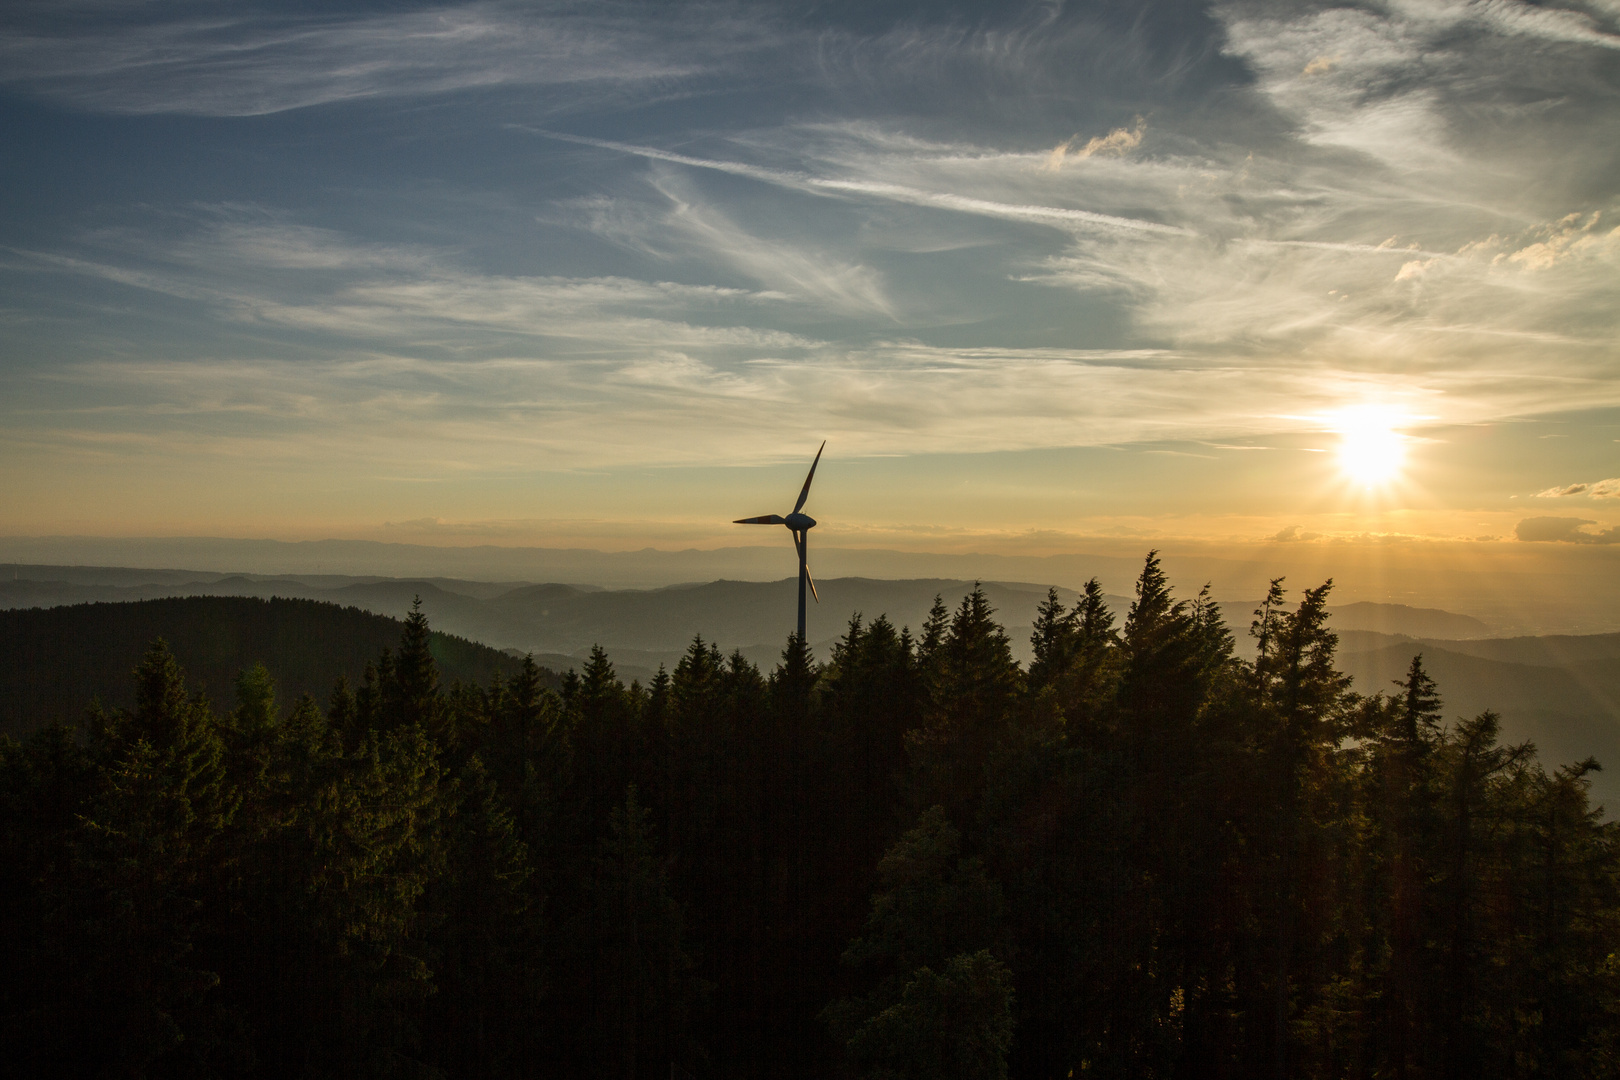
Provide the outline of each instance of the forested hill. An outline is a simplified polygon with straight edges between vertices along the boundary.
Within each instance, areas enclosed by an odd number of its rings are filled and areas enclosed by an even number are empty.
[[[122,603],[95,603],[53,608],[0,611],[0,731],[18,735],[54,719],[76,724],[87,705],[97,696],[108,707],[134,704],[130,674],[153,639],[164,638],[193,683],[216,702],[230,702],[237,673],[260,662],[273,674],[288,702],[307,692],[324,703],[340,675],[355,683],[383,649],[398,642],[404,625],[400,620],[332,603],[298,599],[201,596]],[[487,685],[495,674],[511,675],[520,662],[499,650],[436,631],[429,646],[446,679]]]
[[[1338,655],[1341,670],[1355,678],[1355,688],[1369,694],[1387,688],[1403,676],[1413,654],[1422,653],[1427,670],[1446,689],[1448,716],[1471,716],[1490,708],[1501,715],[1504,737],[1512,741],[1532,740],[1545,759],[1574,762],[1593,755],[1607,767],[1593,778],[1593,795],[1612,810],[1620,810],[1620,650],[1620,634],[1469,640],[1463,641],[1407,638],[1352,630],[1342,633]]]

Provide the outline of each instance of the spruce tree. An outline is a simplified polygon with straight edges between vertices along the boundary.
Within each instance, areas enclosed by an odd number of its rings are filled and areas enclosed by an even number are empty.
[[[436,1062],[455,1076],[505,1075],[525,1066],[524,1053],[544,1048],[531,1045],[534,1014],[542,1008],[544,965],[540,901],[531,888],[532,868],[527,847],[495,783],[475,754],[457,776],[452,816],[446,829],[444,872],[429,885],[422,904],[433,920],[430,943],[433,950],[435,994],[427,1014]]]
[[[1504,774],[1533,756],[1532,745],[1502,746],[1499,742],[1500,720],[1489,710],[1472,719],[1460,721],[1445,741],[1440,769],[1440,842],[1435,857],[1439,978],[1431,1005],[1436,1018],[1437,1036],[1431,1070],[1454,1080],[1480,1075],[1484,1058],[1487,1013],[1483,1007],[1489,995],[1491,941],[1483,903],[1493,855],[1487,838],[1501,827],[1499,791]]]
[[[419,726],[443,747],[452,747],[456,738],[452,712],[448,709],[440,691],[438,666],[432,654],[432,636],[428,621],[421,609],[421,599],[417,596],[407,617],[397,652],[391,656],[385,655],[391,677],[383,680],[383,703],[390,725]]]
[[[986,876],[981,861],[960,856],[960,836],[941,806],[931,807],[878,864],[876,891],[863,933],[845,950],[844,964],[862,970],[873,983],[867,994],[836,1001],[821,1014],[863,1075],[921,1077],[933,1075],[1003,1076],[1012,1027],[1010,974],[996,954],[1004,950],[1003,903],[1000,888]]]
[[[978,585],[959,605],[943,638],[933,647],[923,673],[929,689],[929,707],[919,727],[906,735],[912,762],[914,799],[923,805],[941,803],[953,817],[963,821],[984,787],[984,772],[993,753],[1008,745],[1023,681],[1004,630],[993,620],[993,609]]]
[[[205,700],[188,696],[183,672],[163,640],[155,641],[135,671],[136,709],[121,712],[92,732],[91,753],[98,763],[99,787],[83,812],[83,873],[90,892],[91,940],[84,942],[101,973],[89,978],[105,1031],[99,1070],[139,1073],[166,1055],[179,1052],[186,1041],[185,1017],[219,981],[216,972],[192,966],[200,903],[213,886],[215,845],[237,809],[237,794],[229,787],[218,725]]]
[[[1396,683],[1399,693],[1384,710],[1384,718],[1374,730],[1369,761],[1372,790],[1371,821],[1374,865],[1381,871],[1374,887],[1381,901],[1368,920],[1385,939],[1368,960],[1381,975],[1376,993],[1382,1029],[1380,1038],[1394,1075],[1402,1078],[1423,1067],[1425,1030],[1435,978],[1431,944],[1437,929],[1429,886],[1437,850],[1436,775],[1434,754],[1441,744],[1441,699],[1418,654],[1413,657],[1405,679]],[[1378,963],[1379,952],[1388,958]]]
[[[683,921],[679,906],[670,896],[666,876],[656,853],[650,812],[640,803],[633,785],[614,809],[592,866],[589,890],[591,906],[577,938],[590,957],[583,991],[590,1006],[594,1074],[633,1078],[665,1076],[671,1063],[692,1063],[693,1051],[687,1032],[688,1016],[702,989],[683,943]]]
[[[1027,673],[1027,687],[1032,696],[1049,687],[1055,688],[1069,673],[1080,649],[1079,630],[1079,611],[1067,611],[1053,586],[1039,606],[1031,637],[1033,657]]]

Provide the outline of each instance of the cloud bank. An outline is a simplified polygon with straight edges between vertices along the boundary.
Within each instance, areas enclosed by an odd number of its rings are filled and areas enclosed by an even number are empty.
[[[1556,542],[1605,545],[1620,544],[1620,527],[1601,529],[1589,528],[1597,524],[1589,519],[1545,516],[1526,519],[1518,523],[1515,532],[1518,539],[1523,542]]]

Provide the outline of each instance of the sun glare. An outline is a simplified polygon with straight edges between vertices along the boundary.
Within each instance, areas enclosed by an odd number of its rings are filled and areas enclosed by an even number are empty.
[[[1362,487],[1373,487],[1390,483],[1399,476],[1405,461],[1407,437],[1399,431],[1405,417],[1376,407],[1365,407],[1343,411],[1332,418],[1332,429],[1339,435],[1338,459],[1341,470],[1348,479]]]

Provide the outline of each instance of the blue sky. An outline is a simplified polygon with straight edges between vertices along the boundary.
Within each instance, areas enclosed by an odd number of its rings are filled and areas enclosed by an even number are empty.
[[[786,509],[817,443],[830,441],[814,505],[826,539],[853,546],[1059,551],[1098,537],[1233,544],[1367,540],[1591,549],[1620,538],[1620,3],[1412,0],[1375,4],[244,4],[10,2],[0,31],[0,533],[342,537],[609,547],[745,543],[730,518]]]

